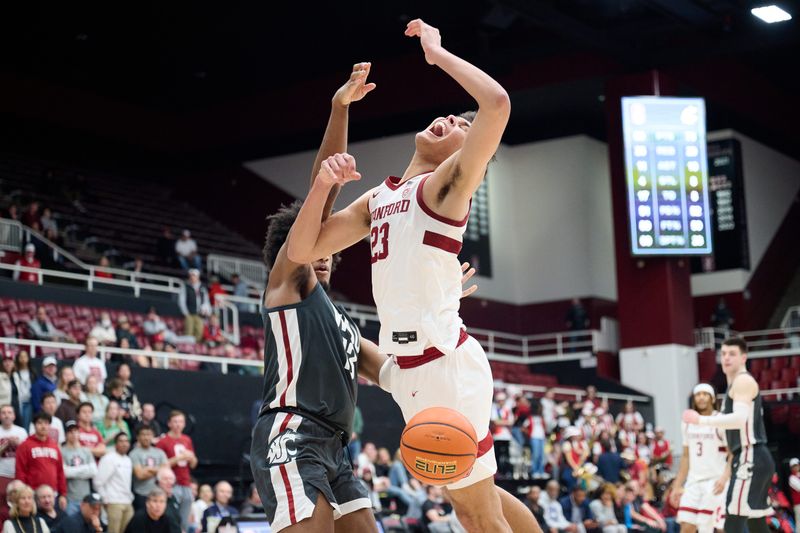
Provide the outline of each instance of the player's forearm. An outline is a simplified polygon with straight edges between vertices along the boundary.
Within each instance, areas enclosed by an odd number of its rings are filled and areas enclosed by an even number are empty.
[[[313,164],[310,182],[310,189],[314,183],[321,166],[322,161],[328,157],[337,153],[345,153],[347,149],[349,114],[349,106],[345,106],[338,103],[334,100],[332,103],[331,111],[321,145]],[[341,187],[337,185],[330,190],[326,204],[323,210],[323,219],[330,215],[332,209]]]
[[[728,414],[721,414],[709,416],[699,416],[699,424],[724,429],[743,429],[747,421],[749,409],[749,404],[742,402],[734,402],[733,407],[733,412]]]
[[[443,48],[439,47],[433,53],[435,64],[443,70],[464,88],[477,102],[480,110],[508,113],[510,109],[510,100],[506,91],[497,81],[477,67],[462,59]]]
[[[290,261],[300,264],[308,263],[316,256],[314,252],[322,227],[322,214],[332,187],[317,180],[313,184],[305,201],[291,229],[287,239],[287,255]]]

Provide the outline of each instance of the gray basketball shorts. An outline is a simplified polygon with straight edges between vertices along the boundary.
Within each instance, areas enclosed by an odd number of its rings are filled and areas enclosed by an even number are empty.
[[[279,531],[312,516],[318,493],[323,494],[333,508],[335,519],[361,509],[372,508],[367,490],[355,476],[341,439],[329,429],[311,420],[294,413],[282,412],[267,412],[259,418],[252,432],[251,467],[257,489],[273,532]]]

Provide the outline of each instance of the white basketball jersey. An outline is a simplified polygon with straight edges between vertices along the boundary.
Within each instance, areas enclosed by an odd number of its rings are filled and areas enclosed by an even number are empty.
[[[373,190],[369,203],[371,226],[370,234],[373,294],[381,325],[379,340],[380,353],[392,355],[422,355],[425,349],[432,346],[447,354],[456,348],[463,323],[458,313],[462,291],[460,264],[457,255],[460,250],[468,216],[460,221],[450,220],[435,213],[423,202],[422,188],[430,173],[426,173],[409,179],[400,185],[400,178],[390,177]]]
[[[688,447],[689,459],[689,469],[686,483],[717,479],[722,476],[726,467],[727,459],[727,443],[723,434],[715,427],[682,423],[683,433],[683,445]],[[718,414],[715,410],[714,415]]]

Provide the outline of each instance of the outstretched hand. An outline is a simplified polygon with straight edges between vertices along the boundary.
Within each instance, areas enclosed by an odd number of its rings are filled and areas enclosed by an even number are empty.
[[[419,37],[421,45],[425,54],[426,62],[431,65],[436,65],[436,54],[442,50],[440,33],[438,29],[424,22],[420,19],[414,19],[408,23],[404,34],[409,37]]]
[[[361,179],[361,174],[356,171],[356,164],[355,159],[352,155],[344,153],[342,154],[335,154],[325,159],[322,163],[316,179],[322,183],[331,186],[337,185],[342,186],[351,181],[356,181]]]
[[[334,103],[345,107],[350,105],[350,103],[361,100],[364,96],[376,88],[376,84],[366,82],[372,64],[368,62],[362,62],[354,65],[350,76],[346,83],[335,92],[333,99]]]
[[[476,272],[475,268],[471,268],[469,262],[464,262],[461,266],[462,273],[463,273],[461,281],[462,287],[469,281]],[[469,287],[470,288],[463,289],[461,297],[462,299],[467,297],[474,293],[478,288],[476,284]]]
[[[700,419],[700,415],[696,410],[688,409],[683,412],[682,419],[683,422],[689,424],[698,424]]]

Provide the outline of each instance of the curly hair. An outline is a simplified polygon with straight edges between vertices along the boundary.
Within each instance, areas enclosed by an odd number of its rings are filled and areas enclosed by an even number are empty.
[[[272,268],[277,258],[278,253],[285,242],[303,204],[302,200],[297,200],[288,205],[282,205],[277,212],[267,217],[268,226],[263,251],[263,258],[268,270]],[[331,272],[333,272],[341,259],[340,254],[334,254],[331,263]]]

